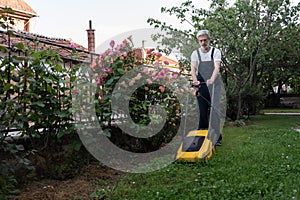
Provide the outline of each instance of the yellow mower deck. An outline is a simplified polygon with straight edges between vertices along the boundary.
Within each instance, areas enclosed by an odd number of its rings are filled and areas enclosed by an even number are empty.
[[[182,160],[191,162],[195,162],[203,159],[207,160],[211,158],[215,150],[214,145],[213,147],[212,142],[208,137],[208,130],[193,130],[195,131],[190,131],[184,139],[177,152],[176,159],[177,160]]]

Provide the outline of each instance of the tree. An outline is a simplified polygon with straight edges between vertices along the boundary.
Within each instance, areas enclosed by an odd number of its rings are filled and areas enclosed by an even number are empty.
[[[158,20],[149,18],[147,22],[166,31],[166,37],[172,38],[172,40],[162,39],[162,44],[170,48],[176,48],[180,50],[185,59],[189,60],[189,54],[194,46],[188,44],[195,43],[195,33],[200,29],[207,29],[211,30],[213,43],[222,50],[223,58],[222,67],[223,79],[227,86],[227,97],[232,100],[228,103],[231,110],[227,113],[236,113],[231,118],[239,119],[243,110],[243,105],[251,106],[255,110],[256,105],[260,102],[255,102],[251,105],[248,103],[243,102],[243,93],[246,94],[245,89],[248,88],[256,89],[255,95],[265,95],[259,92],[266,86],[261,84],[262,79],[270,75],[276,77],[276,74],[267,74],[270,70],[275,73],[280,73],[278,66],[278,62],[272,62],[272,58],[282,57],[282,52],[283,48],[278,48],[276,40],[281,40],[281,46],[289,37],[291,42],[297,40],[299,33],[296,28],[299,23],[299,6],[291,6],[290,0],[237,0],[231,7],[228,0],[212,0],[209,10],[195,8],[191,1],[183,2],[180,7],[164,8],[161,11],[177,17],[182,23],[187,22],[193,27],[193,30],[179,30]],[[299,63],[296,56],[292,63],[286,56],[287,60],[281,60],[280,65],[286,72],[291,67]],[[300,43],[296,43],[298,48],[289,48],[288,55],[296,55]],[[173,40],[177,34],[183,37]],[[269,62],[268,69],[265,64],[266,60]],[[287,72],[287,77],[291,78]],[[274,79],[269,79],[273,82]]]

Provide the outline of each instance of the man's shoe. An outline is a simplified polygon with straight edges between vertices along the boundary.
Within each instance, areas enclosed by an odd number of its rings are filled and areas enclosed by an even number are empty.
[[[216,144],[216,146],[221,146],[222,145],[221,141],[218,141]]]

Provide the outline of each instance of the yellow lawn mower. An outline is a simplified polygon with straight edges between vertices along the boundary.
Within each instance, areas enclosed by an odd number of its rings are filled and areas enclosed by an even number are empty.
[[[216,149],[213,143],[213,138],[217,136],[214,130],[211,126],[212,114],[212,109],[214,109],[212,103],[210,103],[211,110],[209,116],[209,125],[208,129],[200,130],[193,130],[189,132],[183,137],[183,141],[178,149],[176,156],[176,160],[179,161],[183,161],[194,162],[202,160],[209,160],[216,151]],[[212,98],[211,96],[212,101],[211,102],[213,102],[214,94],[214,85],[213,83],[212,90]],[[188,97],[186,98],[189,98],[189,94]],[[186,121],[185,124],[186,126]]]

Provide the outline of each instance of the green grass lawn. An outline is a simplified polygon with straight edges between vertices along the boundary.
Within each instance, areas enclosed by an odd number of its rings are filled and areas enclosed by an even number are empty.
[[[247,123],[247,127],[242,128],[234,127],[225,127],[223,134],[224,139],[222,146],[217,148],[217,153],[206,163],[201,162],[195,163],[179,163],[175,162],[167,167],[155,172],[143,174],[127,174],[117,182],[98,189],[92,196],[99,199],[128,199],[135,200],[174,199],[178,200],[199,199],[210,199],[214,200],[225,199],[251,199],[255,200],[262,199],[270,200],[300,199],[300,133],[293,128],[300,126],[300,116],[272,116],[260,115],[251,118]]]

